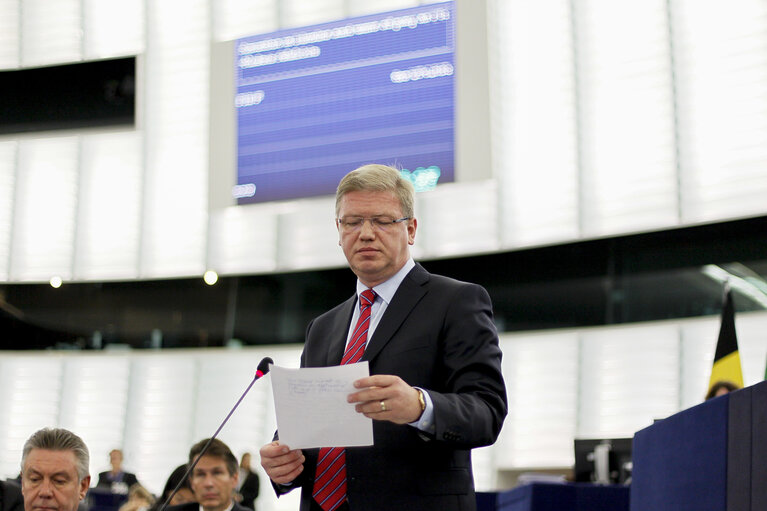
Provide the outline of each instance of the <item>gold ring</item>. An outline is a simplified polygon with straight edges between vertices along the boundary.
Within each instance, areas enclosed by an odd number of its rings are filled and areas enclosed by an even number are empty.
[[[381,412],[385,412],[387,410],[386,407],[384,400],[380,401]]]

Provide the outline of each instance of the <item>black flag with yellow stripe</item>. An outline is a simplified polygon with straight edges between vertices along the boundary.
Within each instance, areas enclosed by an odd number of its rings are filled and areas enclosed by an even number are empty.
[[[725,294],[721,317],[721,323],[709,385],[709,389],[716,383],[722,381],[729,381],[743,388],[743,379],[735,326],[735,313],[731,289],[727,286]]]

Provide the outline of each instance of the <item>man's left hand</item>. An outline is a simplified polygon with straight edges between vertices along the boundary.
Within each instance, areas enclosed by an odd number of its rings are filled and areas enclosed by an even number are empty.
[[[350,403],[355,403],[355,408],[357,412],[363,413],[366,417],[377,420],[387,420],[399,424],[407,424],[417,421],[420,417],[422,412],[419,397],[419,391],[405,382],[399,376],[389,375],[374,375],[354,381],[354,387],[360,390],[349,395],[346,400]]]

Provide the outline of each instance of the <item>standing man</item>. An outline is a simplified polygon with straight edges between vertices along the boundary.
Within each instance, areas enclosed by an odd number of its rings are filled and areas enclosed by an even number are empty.
[[[23,448],[21,464],[22,480],[22,491],[25,511],[77,511],[79,503],[85,498],[90,485],[89,464],[89,450],[81,438],[68,430],[57,428],[53,429],[45,428],[34,433],[26,442]]]
[[[369,447],[293,450],[277,440],[261,448],[261,463],[279,495],[301,487],[301,511],[369,511],[403,509],[410,511],[472,510],[476,508],[470,449],[495,443],[507,411],[505,386],[501,371],[501,354],[489,296],[481,286],[431,274],[412,260],[409,251],[416,234],[413,187],[396,169],[381,165],[365,165],[344,176],[336,192],[336,222],[340,244],[351,269],[358,278],[356,295],[309,323],[300,366],[321,367],[368,360],[371,376],[355,381],[358,391],[347,396],[358,412],[373,419],[374,445]]]
[[[236,502],[234,497],[238,484],[239,476],[237,460],[227,445],[215,438],[197,463],[189,476],[189,484],[197,502],[191,502],[170,507],[167,511],[250,511]],[[192,464],[209,440],[205,439],[192,446],[189,455],[189,466]]]
[[[127,494],[131,486],[138,483],[136,475],[132,473],[126,472],[122,469],[123,457],[123,452],[119,449],[113,449],[109,454],[111,469],[110,471],[99,472],[97,486],[109,488],[115,493]]]

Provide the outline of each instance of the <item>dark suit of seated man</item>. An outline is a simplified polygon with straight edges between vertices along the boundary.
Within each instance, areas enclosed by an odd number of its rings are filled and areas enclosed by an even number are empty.
[[[0,511],[23,511],[24,507],[22,494],[19,486],[13,482],[0,481]]]
[[[250,511],[249,509],[239,504],[233,499],[238,486],[239,476],[238,461],[227,445],[215,438],[197,463],[189,476],[189,484],[197,501],[169,507],[168,511],[231,511]],[[194,445],[191,449],[189,455],[189,466],[193,463],[209,439],[204,439]]]

